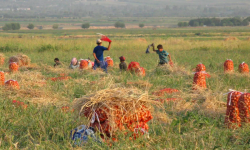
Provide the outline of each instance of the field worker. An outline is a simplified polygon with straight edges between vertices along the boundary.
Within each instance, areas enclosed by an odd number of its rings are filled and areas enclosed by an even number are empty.
[[[76,58],[73,58],[71,61],[71,63],[69,67],[71,69],[75,69],[79,68],[79,64],[80,65]]]
[[[55,58],[54,61],[55,62],[54,67],[61,65],[61,63],[58,58]]]
[[[160,65],[168,64],[169,61],[171,61],[171,55],[170,57],[169,53],[167,53],[164,49],[163,51],[163,46],[162,45],[158,45],[157,48],[159,50],[155,50],[154,43],[153,46],[153,51],[157,53],[159,56],[160,61],[159,64]]]
[[[122,57],[119,57],[120,61],[119,67],[121,71],[126,71],[127,69],[127,65],[125,61],[125,57],[124,56],[120,56]]]
[[[109,51],[111,46],[111,42],[109,42],[109,44],[108,48],[107,48],[103,46],[102,45],[102,41],[99,39],[96,41],[97,45],[94,49],[93,51],[93,55],[95,59],[94,65],[93,69],[96,70],[97,66],[98,67],[102,68],[107,74],[107,62],[106,64],[103,57],[103,53],[106,49],[107,50]]]

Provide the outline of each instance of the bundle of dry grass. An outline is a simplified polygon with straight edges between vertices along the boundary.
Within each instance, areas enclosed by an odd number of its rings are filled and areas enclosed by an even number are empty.
[[[115,88],[111,89],[105,89],[79,99],[76,99],[73,104],[73,108],[77,111],[79,111],[79,115],[88,117],[90,125],[96,127],[97,125],[99,130],[109,136],[113,134],[118,130],[125,130],[126,128],[131,130],[137,127],[142,124],[146,126],[146,122],[152,119],[151,113],[153,110],[153,105],[159,107],[162,105],[157,102],[152,100],[149,96],[147,92],[143,92],[135,88]]]
[[[4,64],[5,57],[4,54],[0,53],[0,66]]]
[[[180,66],[179,67],[176,63],[174,66],[171,66],[167,64],[165,65],[163,65],[158,67],[159,69],[167,74],[178,75],[191,75],[191,72],[187,70],[186,71],[186,67]]]
[[[128,80],[127,85],[135,86],[139,88],[148,88],[152,87],[152,84],[147,81],[140,80],[138,81],[129,81]]]
[[[19,54],[18,55],[10,57],[9,59],[9,63],[14,62],[15,62],[21,67],[22,66],[26,66],[30,65],[31,60],[30,59],[27,55]]]
[[[235,37],[228,37],[223,41],[235,41],[239,39]]]

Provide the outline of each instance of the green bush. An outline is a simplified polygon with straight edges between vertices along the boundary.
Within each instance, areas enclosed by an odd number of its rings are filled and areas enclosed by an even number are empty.
[[[50,44],[46,44],[48,45],[42,45],[38,50],[38,52],[53,51],[58,51],[59,47],[58,49],[58,46],[54,46]]]
[[[2,28],[4,31],[13,30],[19,30],[21,27],[19,23],[7,23],[9,24],[4,24],[6,25]]]
[[[125,28],[125,23],[121,22],[116,22],[114,26],[117,28]]]
[[[90,23],[84,23],[84,25],[83,23],[81,27],[84,29],[88,29],[90,27]]]
[[[34,24],[30,24],[26,27],[29,29],[34,29]]]
[[[143,28],[145,25],[142,23],[140,23],[139,26],[141,28]]]
[[[59,25],[57,24],[53,24],[52,28],[54,29],[58,29],[59,27]]]

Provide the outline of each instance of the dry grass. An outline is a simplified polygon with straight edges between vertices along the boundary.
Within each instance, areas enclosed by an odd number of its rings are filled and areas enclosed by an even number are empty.
[[[228,37],[223,41],[237,41],[239,39],[236,37]]]

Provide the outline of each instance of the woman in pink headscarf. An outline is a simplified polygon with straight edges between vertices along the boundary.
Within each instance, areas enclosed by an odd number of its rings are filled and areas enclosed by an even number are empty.
[[[79,66],[79,64],[76,58],[73,58],[71,61],[71,63],[69,67],[71,69],[77,69]]]

